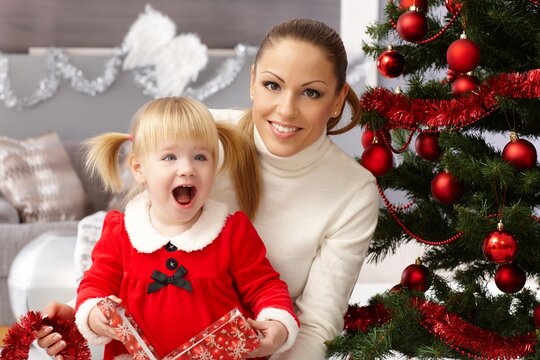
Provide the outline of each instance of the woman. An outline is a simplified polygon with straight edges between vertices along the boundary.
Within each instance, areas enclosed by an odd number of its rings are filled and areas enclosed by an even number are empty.
[[[321,22],[305,19],[292,19],[271,29],[262,41],[252,67],[250,91],[253,104],[252,108],[240,121],[239,126],[251,136],[259,154],[263,183],[258,210],[253,222],[267,248],[268,258],[287,283],[300,323],[300,332],[294,346],[286,352],[274,355],[272,359],[316,360],[325,358],[325,342],[339,334],[343,326],[343,316],[377,223],[378,207],[378,195],[374,177],[352,158],[332,143],[328,135],[343,133],[355,127],[360,117],[358,99],[346,82],[347,57],[342,41],[336,32]],[[48,354],[57,354],[64,345],[50,328],[40,334],[39,346],[48,348]],[[214,191],[215,197],[235,208],[234,192],[226,191],[230,182],[226,179],[216,179]],[[55,303],[47,307],[46,311],[52,316],[73,317],[73,312],[68,306]],[[352,113],[349,123],[336,130],[346,102]]]

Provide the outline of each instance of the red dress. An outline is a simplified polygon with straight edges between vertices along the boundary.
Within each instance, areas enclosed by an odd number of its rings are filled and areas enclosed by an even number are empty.
[[[282,281],[265,256],[266,250],[261,239],[245,214],[241,212],[225,216],[220,224],[213,211],[207,211],[207,205],[211,208],[216,204],[226,206],[216,201],[206,205],[202,215],[195,225],[193,235],[187,231],[181,236],[170,241],[162,236],[157,237],[143,228],[141,236],[136,230],[145,217],[136,206],[125,213],[137,214],[126,221],[126,215],[117,211],[110,211],[105,218],[102,234],[92,253],[93,264],[85,274],[78,288],[77,308],[86,301],[93,298],[102,298],[112,294],[121,298],[123,306],[129,311],[159,355],[163,357],[235,307],[239,308],[246,317],[255,318],[263,308],[272,308],[287,312],[298,324],[286,283]],[[156,270],[170,277],[182,266],[188,271],[182,278],[190,282],[191,290],[171,284],[162,286],[159,290],[148,293],[149,285],[156,282],[150,276]],[[127,351],[119,341],[112,341],[106,345],[104,359],[111,359]],[[200,234],[216,232],[210,241]],[[211,225],[217,221],[219,225]]]

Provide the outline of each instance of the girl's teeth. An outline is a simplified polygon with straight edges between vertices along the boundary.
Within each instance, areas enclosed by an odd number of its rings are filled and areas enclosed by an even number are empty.
[[[271,123],[272,125],[277,131],[285,133],[289,133],[292,132],[297,131],[297,128],[295,127],[285,127],[275,123]]]

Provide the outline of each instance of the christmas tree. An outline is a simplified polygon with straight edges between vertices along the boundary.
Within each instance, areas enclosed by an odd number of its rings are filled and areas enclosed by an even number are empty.
[[[377,61],[378,70],[383,76],[402,79],[402,89],[369,88],[361,96],[364,153],[359,161],[375,175],[384,204],[369,252],[369,260],[376,262],[395,252],[400,245],[413,241],[425,246],[421,259],[405,268],[393,288],[372,298],[367,306],[351,305],[345,317],[345,333],[328,343],[328,355],[350,359],[376,359],[394,356],[423,359],[540,359],[540,297],[538,292],[540,269],[540,174],[534,142],[540,135],[540,1],[534,0],[390,0],[386,6],[384,20],[367,28],[372,41],[363,45],[363,50]],[[403,203],[392,203],[387,196],[391,190],[406,194]],[[500,149],[491,144],[494,135],[506,138]]]

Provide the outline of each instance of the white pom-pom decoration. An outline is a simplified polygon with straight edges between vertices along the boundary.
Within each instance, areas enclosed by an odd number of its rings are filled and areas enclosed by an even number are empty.
[[[148,4],[145,7],[145,12],[139,15],[138,19],[132,24],[124,40],[123,44],[128,53],[123,63],[123,70],[131,70],[140,67],[150,66],[155,64],[156,56],[174,37],[176,33],[176,25],[170,18],[155,10]]]
[[[208,61],[207,46],[201,43],[199,37],[194,34],[182,34],[173,39],[159,54],[154,54],[154,60],[157,84],[159,92],[158,96],[180,96],[190,81],[195,81],[200,71],[206,67]]]

